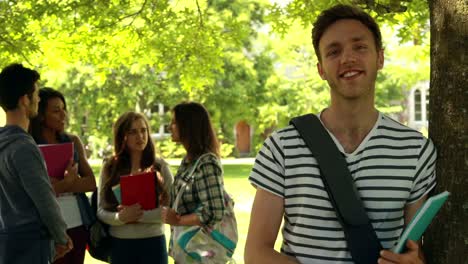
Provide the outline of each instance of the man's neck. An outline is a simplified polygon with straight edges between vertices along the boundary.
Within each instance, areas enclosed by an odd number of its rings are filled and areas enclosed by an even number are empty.
[[[337,104],[333,104],[321,113],[321,119],[326,128],[337,138],[347,153],[351,153],[358,147],[374,126],[378,117],[378,111],[372,106],[368,104],[345,104],[341,105]]]
[[[19,110],[14,110],[6,112],[6,125],[15,125],[20,127],[27,132],[29,127],[30,120],[29,119],[24,113],[24,112],[18,109]]]
[[[359,130],[366,129],[373,126],[375,123],[378,112],[373,106],[355,105],[357,106],[337,105],[332,105],[324,111],[322,116],[323,116],[325,123],[329,126],[331,130],[335,129],[352,131],[353,130]]]

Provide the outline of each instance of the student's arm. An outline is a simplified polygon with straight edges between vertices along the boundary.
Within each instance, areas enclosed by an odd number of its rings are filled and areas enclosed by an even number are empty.
[[[409,264],[422,264],[426,263],[424,255],[421,246],[421,240],[417,241],[408,241],[406,247],[407,245],[407,251],[402,254],[397,254],[392,252],[388,250],[383,250],[381,253],[381,257],[379,260],[378,264],[393,264],[397,263],[402,264],[408,263]],[[405,218],[405,226],[407,226],[420,207],[422,206],[427,199],[427,195],[425,195],[417,201],[411,204],[408,204],[405,208],[404,214]]]
[[[13,155],[14,169],[16,170],[19,179],[26,192],[33,202],[42,222],[47,228],[52,238],[56,244],[67,245],[69,239],[66,233],[67,227],[62,215],[49,181],[45,165],[39,150],[32,142],[30,145],[24,144],[18,144],[17,148]]]
[[[200,202],[200,206],[194,213],[199,220],[199,223],[204,226],[210,226],[222,220],[225,212],[224,188],[223,185],[223,174],[222,169],[216,160],[212,156],[208,156],[201,160],[197,170],[193,185],[194,185],[197,191],[197,195]],[[182,226],[184,222],[199,224],[192,215],[185,215],[181,216]]]
[[[172,208],[164,207],[161,210],[161,217],[163,222],[170,225],[175,226],[201,226],[202,224],[200,220],[198,215],[194,213],[185,215],[182,216],[177,214]]]
[[[102,221],[107,224],[114,226],[119,226],[123,225],[127,223],[136,222],[143,216],[143,211],[138,203],[130,206],[126,206],[120,205],[117,208],[117,212],[107,210],[102,207],[102,203],[101,196],[102,187],[104,184],[104,179],[107,179],[109,177],[108,173],[108,169],[106,165],[104,165],[101,171],[100,182],[100,188],[98,188],[97,199],[97,207],[98,205],[97,213],[97,217]]]
[[[71,192],[93,192],[96,188],[96,183],[94,174],[91,167],[88,162],[84,146],[82,142],[79,137],[74,135],[70,135],[70,136],[74,143],[74,147],[77,149],[79,157],[79,163],[78,170],[80,178],[70,189]]]
[[[216,222],[221,220],[224,213],[224,202],[222,176],[222,170],[215,161],[202,164],[197,171],[203,175],[195,179],[194,186],[195,184],[198,191],[198,195],[201,204],[200,209],[193,213],[184,215],[179,215],[172,209],[164,206],[160,214],[164,223],[175,226],[208,226]]]
[[[146,223],[163,223],[162,214],[162,209],[163,207],[169,205],[167,204],[160,204],[160,207],[152,210],[144,210],[142,218],[137,222]],[[165,164],[161,166],[161,176],[163,177],[164,183],[164,188],[168,193],[173,183],[173,177],[171,172],[167,164]]]
[[[210,226],[222,220],[225,211],[223,185],[222,170],[218,163],[214,158],[207,156],[205,159],[200,161],[200,165],[195,171],[196,175],[194,180],[193,185],[197,191],[197,194],[200,201],[200,207],[193,213],[185,215],[179,215],[172,209],[168,208],[164,208],[162,212],[163,221],[168,224],[176,226]]]
[[[247,238],[244,255],[245,264],[269,264],[280,263],[284,264],[293,263],[299,263],[294,259],[275,251],[274,247],[281,224],[282,218],[284,211],[283,198],[273,194],[258,187],[257,189],[252,209],[249,228]]]
[[[164,187],[165,195],[163,195],[160,207],[164,206],[168,206],[170,202],[170,191],[171,191],[174,180],[174,178],[168,164],[164,162],[161,168],[161,175],[164,181]]]
[[[436,177],[435,166],[437,158],[437,152],[435,147],[431,140],[426,138],[422,138],[421,143],[421,147],[419,151],[418,160],[415,171],[413,186],[411,190],[410,196],[405,207],[405,225],[408,225],[411,220],[418,210],[424,203],[427,199],[429,192],[433,189],[436,184]],[[406,245],[407,251],[403,254],[396,254],[387,250],[383,250],[380,255],[381,256],[379,264],[396,263],[413,263],[417,264],[426,263],[421,247],[421,241],[408,241]]]
[[[108,177],[107,173],[108,173],[107,168],[104,161],[103,166],[102,170],[101,168],[100,182],[97,194],[97,207],[98,205],[97,213],[97,217],[102,221],[107,224],[115,226],[124,225],[125,223],[119,220],[118,216],[118,212],[114,212],[106,210],[102,207],[102,203],[101,194],[104,181],[104,178]]]
[[[79,156],[78,175],[68,175],[68,177],[65,177],[64,180],[54,182],[53,185],[54,189],[57,194],[67,192],[74,192],[74,193],[95,191],[96,187],[96,183],[95,179],[94,174],[88,162],[85,154],[85,150],[82,142],[77,136],[73,135],[69,135],[72,140],[77,151]]]
[[[421,147],[415,172],[415,178],[409,198],[404,211],[405,221],[405,225],[408,225],[411,220],[418,210],[424,203],[427,200],[428,194],[434,187],[436,183],[435,165],[437,157],[437,153],[432,141],[424,138],[422,141]],[[427,263],[425,261],[424,255],[421,249],[421,241],[407,241],[407,251],[403,254],[396,254],[387,250],[383,250],[381,253],[381,257],[379,260],[379,264],[393,264],[397,263],[402,264],[408,263],[421,264]]]

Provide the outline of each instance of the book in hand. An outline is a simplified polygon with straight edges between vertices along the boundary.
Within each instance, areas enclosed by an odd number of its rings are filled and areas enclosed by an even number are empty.
[[[122,203],[121,194],[120,184],[118,184],[114,186],[113,185],[112,190],[119,204],[121,204]]]
[[[416,241],[420,239],[422,235],[444,203],[447,199],[450,192],[445,191],[437,195],[430,197],[421,207],[414,216],[403,232],[396,246],[392,250],[393,252],[398,253],[402,253],[406,248],[407,240],[411,240]]]
[[[73,143],[69,143],[55,144],[46,144],[38,145],[46,164],[47,170],[49,176],[54,178],[63,179],[65,171],[71,159],[73,159]]]
[[[120,176],[120,184],[121,204],[124,205],[129,206],[137,203],[140,204],[143,210],[149,210],[157,208],[159,206],[157,197],[158,197],[156,186],[156,172],[152,171],[132,175]]]

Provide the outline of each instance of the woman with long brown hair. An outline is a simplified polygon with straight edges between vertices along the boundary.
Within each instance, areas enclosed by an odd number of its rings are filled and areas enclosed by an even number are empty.
[[[181,194],[180,204],[175,204],[176,210],[168,208],[164,208],[162,214],[164,222],[173,226],[200,226],[209,227],[221,221],[224,215],[225,209],[223,173],[219,160],[219,145],[212,126],[208,112],[201,104],[192,102],[178,104],[174,107],[171,125],[172,140],[183,145],[186,151],[186,155],[183,159],[175,177],[173,186],[171,189],[171,207],[173,207],[179,190]],[[170,236],[173,243],[171,250],[172,256],[181,255],[174,251],[178,251],[183,250],[174,245],[174,242],[177,238],[174,231]],[[190,257],[179,259],[175,257],[176,262],[185,263],[191,263]],[[184,182],[192,182],[188,185],[184,185]],[[209,249],[200,249],[201,252]]]
[[[109,232],[112,238],[111,263],[116,264],[137,263],[135,264],[158,263],[167,264],[166,240],[164,234],[164,227],[161,217],[161,207],[150,210],[145,210],[138,204],[127,206],[121,205],[111,188],[120,183],[120,176],[136,174],[153,170],[157,172],[156,185],[160,205],[167,205],[169,201],[168,191],[172,184],[173,178],[166,162],[160,158],[156,158],[154,145],[150,137],[149,125],[145,117],[141,114],[134,112],[127,112],[120,116],[114,125],[114,154],[110,159],[105,160],[101,175],[101,182],[98,191],[98,218],[110,225]]]

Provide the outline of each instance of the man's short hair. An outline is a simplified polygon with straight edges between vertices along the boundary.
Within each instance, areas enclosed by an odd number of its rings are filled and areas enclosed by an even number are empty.
[[[35,90],[35,83],[40,79],[40,75],[37,71],[27,68],[20,64],[15,63],[8,66],[4,68],[0,74],[0,106],[6,111],[15,110],[18,106],[19,98],[25,95],[31,96]]]
[[[377,50],[382,50],[382,38],[379,26],[371,16],[360,8],[348,5],[339,4],[321,12],[321,13],[316,20],[313,25],[312,34],[312,40],[315,52],[317,57],[320,62],[321,60],[319,46],[320,40],[327,29],[338,20],[347,19],[352,19],[356,20],[360,22],[370,30],[374,37],[375,46]]]

